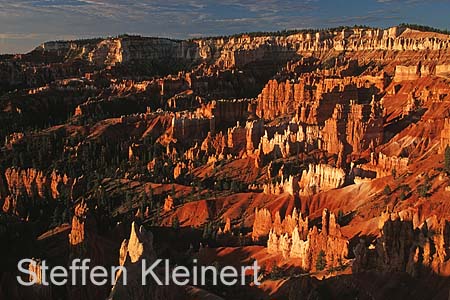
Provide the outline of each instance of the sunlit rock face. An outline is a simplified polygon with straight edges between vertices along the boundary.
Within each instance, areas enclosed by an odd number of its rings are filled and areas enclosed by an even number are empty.
[[[450,37],[445,34],[414,30],[402,26],[386,29],[356,28],[244,34],[225,37],[176,40],[125,35],[117,37],[72,41],[47,42],[26,54],[0,56],[0,247],[4,270],[0,275],[0,299],[202,299],[321,298],[325,293],[336,298],[392,298],[444,299],[448,297],[449,253],[448,249],[450,209],[447,199],[450,191],[448,148],[450,144]],[[247,282],[245,287],[206,286],[204,291],[196,286],[182,288],[140,284],[141,263],[158,258],[170,258],[172,267],[197,262],[222,268],[229,263],[239,267],[257,261],[266,272],[258,277],[264,282],[260,287]],[[24,257],[36,257],[36,270],[42,280],[42,260],[67,266],[73,258],[91,259],[91,265],[127,267],[128,284],[123,286],[124,273],[113,274],[115,284],[99,287],[93,285],[46,288],[40,284],[29,291],[32,297],[21,297],[28,291],[16,285],[14,262]]]
[[[380,236],[376,241],[375,247],[369,247],[362,241],[353,250],[355,254],[356,258],[353,268],[354,272],[358,272],[365,271],[376,268],[384,270],[386,272],[405,272],[414,277],[423,276],[432,272],[443,275],[448,273],[448,265],[447,258],[449,254],[446,248],[450,240],[449,231],[449,224],[447,220],[440,220],[434,215],[426,220],[425,222],[418,225],[416,216],[412,217],[399,213],[392,213],[386,212],[381,216],[379,225],[380,231]]]
[[[153,236],[151,232],[147,232],[142,226],[139,227],[133,222],[131,226],[131,230],[129,239],[123,241],[119,253],[119,265],[126,269],[127,274],[125,275],[120,270],[116,275],[116,280],[108,299],[178,299],[184,296],[185,292],[181,287],[175,286],[159,286],[148,277],[149,283],[145,285],[142,284],[142,269],[143,260],[149,267],[156,259],[156,255],[153,246]],[[123,280],[124,275],[128,278],[126,286]]]
[[[316,270],[316,264],[320,252],[323,251],[325,264],[329,267],[336,267],[343,263],[348,255],[348,240],[342,236],[339,225],[337,224],[335,215],[324,209],[322,217],[322,227],[320,231],[316,226],[308,229],[308,218],[304,219],[294,210],[292,216],[289,215],[284,219],[282,227],[276,226],[278,216],[275,220],[274,227],[270,230],[267,245],[267,251],[271,254],[281,254],[285,259],[290,258],[295,258],[300,259],[302,269],[307,271],[312,270]]]

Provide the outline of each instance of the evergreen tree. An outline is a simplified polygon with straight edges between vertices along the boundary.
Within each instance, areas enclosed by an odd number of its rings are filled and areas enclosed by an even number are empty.
[[[62,216],[62,223],[69,223],[70,219],[70,210],[67,208],[63,211]]]
[[[448,173],[450,173],[450,148],[448,145],[445,150],[445,171]]]
[[[174,184],[172,184],[171,189],[171,196],[174,197],[175,196],[176,190]]]
[[[392,169],[391,173],[393,178],[396,179],[397,173],[395,168],[393,169]]]
[[[226,182],[223,182],[223,186],[222,184],[223,190],[229,190],[229,186],[228,182],[224,181]]]
[[[338,224],[342,226],[343,219],[344,217],[344,213],[341,209],[340,211],[339,209],[337,218]]]
[[[54,210],[52,218],[52,226],[59,226],[61,224],[61,220],[63,211],[61,209],[59,205],[57,205]]]
[[[389,185],[386,185],[383,192],[386,196],[391,194],[392,190],[391,192],[391,189]]]
[[[211,223],[209,222],[205,224],[203,230],[203,234],[202,236],[204,240],[206,240],[210,238],[211,232]]]
[[[326,255],[324,251],[322,250],[321,250],[318,255],[316,263],[316,269],[319,271],[321,271],[325,269],[326,265]]]
[[[231,191],[233,192],[237,192],[237,185],[235,181],[231,181]]]
[[[172,227],[175,229],[179,229],[180,225],[180,224],[179,220],[177,216],[175,216],[172,221]]]

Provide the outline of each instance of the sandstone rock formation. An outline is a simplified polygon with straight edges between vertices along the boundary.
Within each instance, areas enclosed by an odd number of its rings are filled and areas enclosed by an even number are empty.
[[[164,203],[164,207],[163,208],[164,212],[167,212],[172,210],[174,206],[174,202],[173,198],[169,195],[166,199]]]
[[[192,115],[188,114],[173,118],[172,121],[173,132],[172,133],[173,138],[174,138],[181,142],[183,141],[202,140],[207,136],[208,132],[214,132],[214,119],[205,118]]]
[[[264,184],[263,189],[264,193],[266,194],[281,195],[279,194],[287,193],[293,196],[297,194],[299,190],[299,185],[298,178],[293,176],[289,176],[289,178],[285,180],[282,175],[280,182],[274,182],[276,183],[271,182]]]
[[[89,242],[86,239],[86,231],[85,227],[86,223],[86,217],[88,213],[89,208],[87,207],[87,203],[82,201],[76,205],[74,211],[74,215],[72,219],[72,224],[71,231],[69,235],[69,244],[74,247],[74,251],[80,254],[86,254],[81,252],[87,248],[81,247],[83,243],[86,244]]]
[[[447,220],[438,220],[435,215],[429,218],[418,227],[414,227],[412,220],[401,220],[398,214],[385,213],[380,220],[380,236],[376,241],[375,249],[368,248],[363,241],[354,248],[355,260],[353,267],[353,271],[358,272],[375,268],[388,272],[406,272],[415,277],[427,274],[433,272],[440,275],[447,276],[449,271],[448,264],[448,244],[450,240],[449,231],[450,225]]]
[[[70,189],[70,181],[67,175],[63,175],[59,174],[55,171],[48,175],[44,175],[42,171],[31,169],[22,170],[13,168],[8,168],[5,172],[5,176],[8,190],[13,194],[22,193],[31,198],[35,197],[44,198],[49,194],[54,200],[59,197],[62,188]]]
[[[370,147],[374,148],[383,141],[383,119],[384,109],[382,103],[375,99],[376,91],[384,88],[384,83],[380,84],[376,81],[371,82],[369,78],[351,77],[345,77],[341,79],[328,78],[307,74],[297,80],[282,82],[271,80],[262,91],[257,100],[257,113],[260,117],[271,120],[281,115],[295,116],[287,130],[275,133],[272,140],[267,133],[261,138],[261,152],[266,155],[270,153],[272,157],[286,157],[295,153],[316,148],[325,150],[330,153],[338,154],[342,157],[352,153],[360,153]]]
[[[72,299],[113,299],[182,298],[185,293],[174,286],[164,288],[140,285],[140,262],[155,259],[157,252],[179,264],[197,256],[197,246],[202,243],[201,263],[219,265],[231,263],[240,265],[256,259],[268,265],[287,266],[291,269],[273,273],[262,286],[208,289],[230,299],[284,297],[298,279],[308,292],[290,291],[289,295],[317,298],[328,292],[336,298],[406,297],[425,287],[423,294],[435,299],[447,298],[449,267],[449,206],[445,198],[450,190],[444,152],[450,144],[450,38],[448,34],[420,31],[401,26],[384,30],[357,26],[332,29],[243,34],[225,37],[195,38],[186,41],[125,35],[101,39],[49,42],[24,55],[0,55],[0,140],[6,141],[0,151],[0,242],[5,272],[0,272],[0,298],[24,298],[14,286],[15,261],[23,257],[48,257],[49,261],[65,264],[74,258],[91,258],[91,265],[111,266],[130,220],[150,226],[155,234],[155,250],[151,234],[133,223],[129,239],[120,247],[119,264],[128,268],[128,286],[121,284],[124,274],[117,274],[115,288],[92,286],[51,288],[51,295],[42,289],[42,297]],[[334,277],[316,281],[303,274],[290,276],[300,268],[308,272],[320,271],[325,264],[324,271],[309,275]],[[217,298],[194,287],[187,287],[190,298]],[[354,245],[354,261],[347,255],[348,244]],[[339,212],[339,223],[326,207]],[[352,263],[354,274],[348,274],[347,263]],[[387,211],[378,217],[386,205],[396,212]],[[309,216],[302,215],[293,207],[298,207]],[[183,227],[174,226],[176,218]],[[260,246],[267,243],[267,252]]]
[[[35,204],[34,200],[57,200],[64,199],[64,201],[73,201],[77,199],[86,188],[86,183],[83,179],[83,177],[72,179],[65,174],[61,174],[54,170],[48,174],[44,174],[44,172],[31,168],[27,169],[7,168],[4,174],[5,182],[1,185],[0,192],[0,198],[4,199],[3,208],[3,212],[14,214],[25,218]]]
[[[272,226],[272,219],[271,214],[267,209],[263,208],[264,209],[255,209],[255,214],[253,227],[252,236],[253,240],[257,240],[263,237],[267,236]]]
[[[68,259],[70,261],[77,258],[90,260],[90,265],[105,265],[107,261],[105,254],[108,249],[101,247],[101,245],[106,243],[106,240],[98,234],[98,226],[94,216],[91,213],[87,202],[83,200],[77,203],[74,208],[74,214],[72,220],[70,231],[68,235],[69,248]],[[81,298],[90,299],[94,299],[105,292],[106,288],[105,286],[98,286],[88,280],[86,285],[80,285],[68,286],[67,293],[67,299],[77,299]],[[75,280],[80,280],[79,278]]]
[[[223,229],[220,226],[217,234],[220,235],[231,234],[231,219],[227,217]]]
[[[328,165],[318,164],[320,165],[310,165],[308,171],[304,170],[299,183],[300,191],[300,195],[308,195],[317,193],[321,191],[325,191],[341,187],[345,182],[346,177],[345,173],[342,169],[334,168]]]
[[[126,271],[126,275],[120,269],[116,275],[116,279],[109,296],[108,299],[178,299],[182,297],[183,290],[175,286],[158,286],[149,275],[147,286],[142,284],[142,266],[143,260],[149,267],[155,261],[156,257],[153,247],[153,236],[151,232],[146,232],[142,226],[139,227],[133,222],[131,226],[131,231],[129,239],[123,241],[120,249],[119,260],[119,265],[124,267]],[[127,284],[124,284],[124,275],[127,279]]]
[[[29,299],[33,298],[34,299],[51,299],[54,297],[53,292],[53,287],[49,285],[43,285],[43,276],[42,261],[39,259],[32,258],[33,263],[29,263],[28,270],[37,276],[34,276],[30,274],[28,278],[22,278],[22,280],[30,282],[34,282],[34,285],[27,287],[21,286],[21,292],[23,293],[22,297]],[[48,270],[46,275],[46,284],[48,281]]]
[[[443,65],[437,65],[436,68],[436,75],[439,76],[444,76],[448,77],[450,73],[450,65],[446,64],[441,64]]]
[[[393,156],[391,157],[386,155],[381,152],[377,154],[372,152],[370,158],[372,159],[369,163],[356,167],[354,170],[355,175],[366,177],[379,178],[392,175],[394,171],[397,174],[401,174],[408,171],[408,167],[409,159],[405,157],[397,157]]]
[[[288,216],[285,220],[286,224],[281,231],[275,227],[269,234],[269,238],[267,244],[267,248],[269,253],[275,254],[279,253],[285,258],[297,258],[301,260],[301,266],[305,271],[316,270],[316,263],[320,252],[323,251],[325,255],[326,266],[330,268],[343,265],[344,261],[348,255],[348,240],[342,236],[339,225],[336,223],[336,219],[334,214],[324,210],[322,217],[322,227],[321,231],[315,226],[311,229],[308,228],[308,218],[303,220],[301,214],[297,217],[295,209],[292,216]],[[294,229],[289,231],[294,225]],[[289,227],[288,223],[292,223]]]
[[[403,66],[400,65],[396,66],[395,71],[394,81],[400,82],[406,80],[417,80],[420,76],[420,68],[417,67],[419,66]]]
[[[299,195],[304,196],[316,194],[325,191],[342,187],[345,183],[346,175],[342,169],[332,167],[324,164],[314,165],[310,164],[307,170],[303,170],[302,174],[298,176],[290,176],[286,180],[282,175],[279,183],[278,181],[272,182],[272,178],[269,178],[269,182],[263,186],[264,193],[279,195],[283,193],[288,193],[291,195]]]

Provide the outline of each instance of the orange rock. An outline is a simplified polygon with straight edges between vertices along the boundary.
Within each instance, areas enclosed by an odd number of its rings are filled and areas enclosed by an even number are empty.
[[[271,228],[272,228],[272,218],[270,212],[266,209],[264,208],[259,210],[255,208],[255,214],[253,228],[252,235],[252,239],[256,241],[262,237],[266,237],[269,233]]]
[[[72,219],[72,224],[71,231],[69,234],[69,241],[70,245],[75,246],[79,245],[85,241],[85,225],[86,215],[88,211],[88,209],[87,204],[83,201],[76,205],[74,211],[74,215]]]
[[[232,232],[231,231],[231,220],[228,216],[226,219],[225,225],[223,231],[224,234]]]
[[[172,210],[174,206],[174,201],[173,199],[169,194],[165,200],[163,209],[165,213],[166,212],[167,212]]]
[[[335,215],[324,209],[322,217],[322,229],[320,233],[316,226],[308,231],[308,217],[304,220],[296,215],[295,209],[292,216],[288,215],[282,223],[287,225],[283,227],[283,231],[279,237],[274,230],[270,229],[267,245],[268,252],[272,254],[280,254],[285,258],[299,258],[301,261],[301,267],[305,270],[315,270],[319,252],[324,251],[325,255],[325,260],[327,268],[336,267],[344,263],[348,256],[348,240],[343,237],[339,226],[336,222]],[[290,226],[295,226],[292,230]]]

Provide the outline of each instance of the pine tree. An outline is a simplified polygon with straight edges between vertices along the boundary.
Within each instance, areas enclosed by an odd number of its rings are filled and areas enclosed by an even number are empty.
[[[60,225],[61,224],[61,220],[62,214],[63,213],[59,205],[57,205],[53,213],[52,220],[52,225],[55,226],[55,227]]]
[[[149,190],[150,194],[149,200],[150,200],[151,203],[153,201],[153,197],[154,195],[152,187],[150,186]]]
[[[174,197],[175,196],[176,190],[174,184],[172,184],[171,189],[171,196]]]
[[[210,238],[212,228],[211,230],[211,223],[209,222],[204,225],[203,236],[202,236],[204,240],[206,240]]]
[[[385,196],[386,195],[390,195],[392,191],[389,185],[386,185],[383,192]]]
[[[321,250],[318,255],[316,263],[316,269],[319,271],[321,271],[325,269],[326,265],[326,255],[324,251],[322,250]]]
[[[142,202],[143,202],[145,206],[149,206],[149,200],[146,192],[144,190],[142,193]]]
[[[445,171],[448,173],[450,173],[450,148],[448,145],[445,150]]]
[[[177,216],[175,216],[172,221],[172,227],[175,229],[179,229],[180,225],[180,224],[179,220]]]
[[[231,188],[230,188],[232,192],[237,192],[237,185],[235,181],[231,181]]]
[[[62,216],[62,223],[68,223],[70,219],[70,210],[67,208],[63,211]]]
[[[337,218],[338,224],[342,226],[342,224],[344,217],[344,213],[341,209],[340,211],[339,209]]]
[[[223,186],[222,184],[223,190],[229,190],[230,189],[229,186],[228,182],[224,181],[226,182],[223,182]]]

